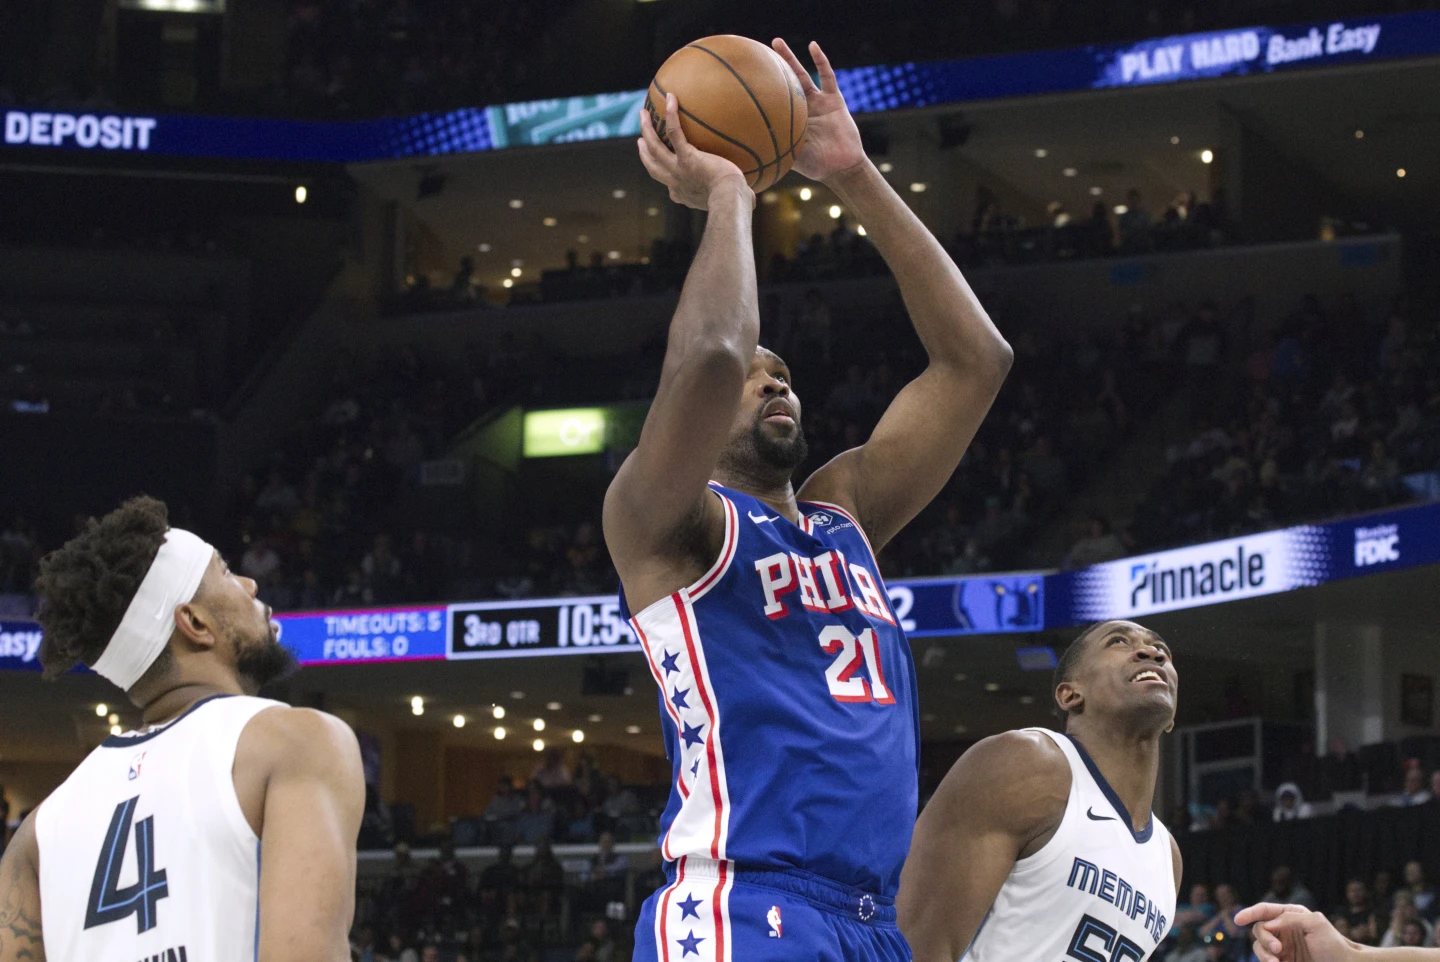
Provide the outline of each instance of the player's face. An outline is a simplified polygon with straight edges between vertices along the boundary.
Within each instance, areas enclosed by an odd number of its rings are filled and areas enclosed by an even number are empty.
[[[765,474],[781,471],[787,475],[806,458],[808,447],[801,424],[801,405],[791,386],[789,369],[780,357],[767,349],[758,347],[748,370],[740,407],[737,412],[726,457],[742,470]]]
[[[258,599],[256,582],[230,570],[228,565],[217,553],[202,582],[200,599],[214,614],[224,634],[223,642],[232,648],[231,656],[237,672],[246,688],[257,692],[264,684],[286,675],[294,666],[293,656],[279,642],[279,624],[273,620],[270,607]]]
[[[1159,635],[1133,622],[1115,621],[1098,626],[1086,652],[1077,680],[1084,699],[1084,710],[1098,715],[1141,720],[1163,729],[1173,721],[1178,700],[1178,677],[1169,647]]]

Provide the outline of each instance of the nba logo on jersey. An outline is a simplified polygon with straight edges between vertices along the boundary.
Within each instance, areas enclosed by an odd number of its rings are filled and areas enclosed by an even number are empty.
[[[772,906],[767,913],[767,921],[770,928],[769,937],[774,938],[778,938],[782,937],[782,922],[780,910],[778,906]]]
[[[127,777],[129,781],[134,781],[141,775],[143,762],[147,753],[142,751],[133,756],[129,762],[128,773]]]

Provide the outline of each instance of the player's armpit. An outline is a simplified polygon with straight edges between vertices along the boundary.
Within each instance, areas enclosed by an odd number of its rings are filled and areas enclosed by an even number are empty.
[[[912,949],[915,962],[953,962],[964,955],[1017,860],[1037,849],[1054,831],[1063,816],[1070,787],[1069,765],[1059,747],[1039,733],[1009,732],[977,742],[952,768],[918,819],[897,900],[900,927]]]
[[[330,715],[304,709],[276,709],[258,714],[242,734],[242,748],[248,760],[259,753],[269,761],[261,830],[261,852],[259,958],[262,962],[348,962],[348,933],[353,921],[356,866],[356,846],[364,805],[363,771],[356,737],[346,724]]]
[[[39,854],[32,813],[16,832],[0,861],[0,962],[46,962],[42,931],[39,880]]]

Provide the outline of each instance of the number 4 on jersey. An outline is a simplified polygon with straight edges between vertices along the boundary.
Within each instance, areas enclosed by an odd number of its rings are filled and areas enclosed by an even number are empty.
[[[119,878],[125,857],[139,795],[116,805],[96,866],[87,908],[85,929],[121,920],[133,914],[137,916],[137,933],[143,933],[157,926],[157,902],[169,896],[166,870],[154,868],[154,818],[150,815],[134,826],[137,878],[134,884],[119,888]]]

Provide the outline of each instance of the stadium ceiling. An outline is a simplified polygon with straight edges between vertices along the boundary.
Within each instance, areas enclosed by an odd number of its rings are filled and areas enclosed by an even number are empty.
[[[1181,190],[1196,190],[1205,198],[1225,156],[1226,133],[1241,125],[1267,140],[1281,156],[1305,165],[1341,192],[1403,218],[1440,197],[1440,173],[1429,160],[1440,153],[1440,111],[1429,92],[1440,89],[1440,61],[1428,60],[1110,91],[1034,97],[866,116],[865,123],[883,130],[892,181],[941,234],[968,225],[973,196],[907,192],[914,180],[935,182],[965,167],[971,179],[1000,183],[1028,199],[1031,224],[1051,201],[1060,201],[1076,217],[1085,216],[1098,198],[1112,208],[1135,186],[1155,214]],[[670,201],[646,176],[628,139],[410,161],[351,165],[350,172],[366,189],[409,210],[438,239],[451,263],[466,253],[475,258],[481,283],[496,284],[519,259],[530,279],[538,269],[562,267],[571,248],[587,263],[591,251],[617,252],[630,263],[647,254],[653,240],[664,235]],[[828,229],[829,193],[819,189],[810,203],[801,206],[800,234]],[[793,173],[776,190],[793,195],[808,183]],[[948,151],[939,146],[959,124],[967,133]],[[1214,168],[1201,162],[1204,150],[1214,151]],[[419,199],[421,184],[439,191]]]

